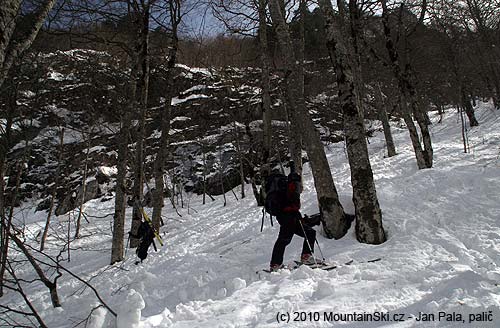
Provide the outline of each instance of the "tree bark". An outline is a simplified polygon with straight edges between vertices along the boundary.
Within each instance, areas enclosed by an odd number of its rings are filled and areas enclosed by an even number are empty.
[[[371,244],[379,244],[385,242],[386,238],[382,223],[382,216],[377,197],[373,175],[369,158],[362,112],[360,105],[359,95],[354,79],[356,74],[353,68],[355,63],[349,59],[360,55],[352,52],[357,48],[349,44],[350,40],[357,40],[355,33],[359,33],[351,15],[350,25],[350,35],[346,35],[346,22],[343,18],[343,4],[337,1],[340,17],[339,26],[335,25],[332,3],[328,0],[320,0],[319,4],[324,16],[328,51],[335,67],[339,99],[342,110],[344,127],[346,138],[346,145],[351,173],[351,180],[353,188],[353,199],[356,215],[356,234],[358,241]],[[355,0],[351,0],[349,8],[356,6]]]
[[[270,65],[268,49],[266,7],[266,0],[259,0],[258,6],[259,22],[259,41],[260,49],[261,71],[262,106],[263,124],[263,139],[262,160],[262,164],[267,164],[269,160],[271,151],[272,133],[271,101],[270,94],[270,74],[269,69]]]
[[[206,203],[206,192],[207,194],[206,186],[207,166],[206,157],[206,153],[203,140],[199,142],[201,143],[200,144],[202,153],[203,165],[203,197],[202,204],[205,205]]]
[[[7,154],[10,148],[10,136],[13,122],[12,111],[12,107],[7,113],[5,128],[2,135],[0,135],[0,297],[3,296],[3,288],[4,274],[7,266],[8,246],[8,226],[6,216],[5,191],[5,184],[4,179],[7,168]]]
[[[18,15],[22,0],[4,0],[2,6],[0,6],[0,31],[2,31],[0,39],[0,63],[2,66],[5,61],[6,53],[16,26],[16,19]]]
[[[383,98],[383,95],[380,84],[377,84],[375,92],[375,96],[378,109],[379,119],[381,120],[383,128],[386,143],[386,147],[388,152],[388,158],[397,155],[396,151],[389,122],[389,120],[385,105]]]
[[[86,181],[88,173],[88,162],[90,150],[91,142],[91,135],[89,131],[88,139],[86,155],[84,165],[83,179],[82,188],[82,196],[79,208],[79,211],[76,223],[75,233],[74,238],[77,239],[80,237],[80,233],[81,219],[83,215],[83,209],[85,201],[86,187]]]
[[[154,166],[155,186],[153,209],[152,219],[154,228],[159,231],[161,220],[161,213],[164,202],[164,189],[165,191],[164,180],[165,162],[167,158],[169,142],[168,136],[170,131],[171,109],[171,100],[173,96],[173,89],[174,85],[173,76],[173,70],[175,66],[176,60],[178,42],[177,37],[176,27],[174,27],[173,40],[169,53],[169,58],[167,64],[167,86],[165,104],[164,108],[160,114],[161,126],[161,135],[160,142]]]
[[[47,217],[46,222],[40,243],[40,251],[44,251],[45,243],[47,237],[54,206],[55,202],[56,195],[57,189],[60,184],[61,169],[62,163],[64,144],[64,128],[61,128],[60,134],[59,153],[56,174],[56,178],[51,196],[51,200],[49,210]]]
[[[464,153],[466,153],[468,152],[467,141],[467,133],[465,121],[464,122],[463,110],[461,106],[457,106],[458,111],[460,116],[461,122],[461,130],[463,143],[464,149]]]
[[[20,250],[21,250],[35,270],[39,278],[42,282],[49,290],[53,307],[56,308],[61,306],[57,291],[57,280],[61,275],[60,273],[55,277],[54,281],[49,280],[42,269],[33,256],[24,245],[20,239],[14,234],[10,233],[10,236]]]
[[[393,40],[389,23],[387,4],[387,0],[380,0],[383,9],[382,18],[383,29],[385,40],[385,44],[389,57],[395,78],[397,80],[400,93],[402,115],[409,131],[410,137],[417,161],[417,165],[419,169],[430,168],[432,164],[433,153],[430,135],[425,117],[420,111],[416,103],[415,96],[415,89],[409,78],[410,65],[409,62],[404,66],[405,70],[401,68],[400,58],[398,50]],[[420,142],[417,130],[412,118],[412,110],[420,127],[423,137],[424,149]],[[401,38],[406,38],[405,31],[400,31]],[[408,105],[410,102],[411,110]],[[408,48],[406,50],[408,55]]]
[[[135,81],[136,85],[136,98],[135,103],[140,110],[139,121],[135,152],[134,181],[132,189],[132,196],[134,201],[133,208],[131,228],[130,248],[135,248],[139,246],[140,239],[136,237],[142,220],[142,214],[139,205],[142,206],[144,181],[144,165],[143,161],[144,155],[144,139],[147,105],[149,81],[149,56],[148,52],[149,24],[149,2],[140,5],[135,3],[136,7],[134,9],[137,21],[136,21],[138,32],[138,42],[134,51],[137,60],[135,64],[137,65]]]
[[[117,172],[115,198],[115,207],[113,225],[112,249],[111,256],[111,264],[124,260],[124,240],[125,218],[127,187],[126,177],[127,173],[128,150],[129,132],[131,121],[131,104],[125,108],[125,110],[121,117],[121,125],[119,135],[120,144],[119,142],[117,165]],[[130,93],[135,94],[135,85],[132,85]]]
[[[22,1],[23,0],[4,0],[0,8],[0,87],[2,86],[7,76],[10,69],[19,56],[31,46],[43,24],[45,19],[57,0],[46,0],[40,4],[34,13],[34,18],[29,30],[22,39],[16,40],[12,40],[12,37],[16,28],[16,17],[18,16]]]
[[[240,136],[239,129],[236,123],[238,122],[234,121],[233,122],[234,136],[236,143],[236,150],[238,155],[239,167],[240,182],[241,190],[241,197],[242,199],[246,197],[245,192],[245,176],[243,160],[243,153],[240,140]]]
[[[344,236],[349,227],[350,223],[347,219],[342,206],[339,200],[337,191],[335,187],[323,145],[320,139],[319,133],[316,129],[309,114],[301,104],[301,96],[303,99],[303,93],[300,89],[300,70],[294,57],[294,53],[289,31],[287,26],[279,4],[279,0],[270,0],[269,3],[270,10],[277,36],[284,58],[284,67],[286,83],[286,94],[291,108],[289,110],[293,113],[298,113],[297,117],[301,119],[291,122],[298,124],[303,137],[304,144],[309,158],[317,194],[320,212],[323,218],[323,229],[327,237],[338,239]]]

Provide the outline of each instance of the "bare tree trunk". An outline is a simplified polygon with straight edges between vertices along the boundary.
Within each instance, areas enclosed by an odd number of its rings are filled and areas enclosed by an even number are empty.
[[[283,16],[278,0],[270,0],[269,5],[278,40],[282,49],[284,56],[284,66],[286,82],[286,93],[291,105],[290,112],[299,111],[300,120],[296,121],[300,127],[312,170],[315,186],[317,194],[320,212],[323,218],[323,227],[325,234],[328,238],[340,238],[345,235],[349,227],[350,223],[347,219],[342,206],[339,200],[337,191],[335,187],[323,145],[320,139],[319,133],[315,127],[308,112],[301,106],[298,97],[303,96],[303,92],[299,89],[301,84],[298,80],[300,78],[299,69],[292,53],[294,53],[288,27]]]
[[[206,157],[206,153],[203,140],[200,143],[201,147],[203,163],[203,205],[205,205],[206,201],[206,184],[207,168]]]
[[[436,104],[438,110],[439,118],[440,116],[438,123],[442,123],[442,121],[444,113],[444,107],[441,103],[437,103],[439,104]]]
[[[39,278],[42,282],[49,290],[53,307],[56,308],[61,306],[57,291],[57,279],[62,275],[59,271],[53,281],[49,280],[42,269],[33,256],[24,245],[20,239],[14,234],[10,233],[10,236],[20,250],[21,250],[35,270]]]
[[[271,100],[270,95],[270,74],[269,69],[270,65],[268,47],[266,9],[266,0],[259,0],[259,6],[258,10],[259,18],[259,34],[260,56],[262,69],[261,74],[262,101],[263,127],[263,139],[262,162],[263,164],[267,164],[269,160],[271,150],[272,134]]]
[[[60,131],[60,136],[59,153],[56,174],[56,178],[51,196],[51,200],[49,210],[46,221],[45,227],[41,238],[40,245],[40,251],[44,251],[45,242],[47,237],[50,224],[51,217],[53,212],[55,201],[57,189],[60,184],[61,169],[63,153],[64,141],[64,132],[66,131],[62,127]]]
[[[24,36],[18,40],[12,40],[16,26],[17,17],[21,6],[22,0],[3,0],[0,9],[0,87],[2,86],[10,69],[18,57],[31,46],[43,24],[45,19],[57,0],[44,0],[34,12],[32,24],[27,32],[18,34]]]
[[[17,276],[10,263],[9,261],[7,264],[8,268],[9,267],[8,271],[10,275],[11,275],[17,286],[16,291],[21,295],[29,309],[33,312],[29,313],[24,313],[25,316],[34,316],[38,323],[40,328],[46,328],[48,327],[43,321],[30,300],[23,289],[21,285],[21,281],[17,278]],[[1,306],[2,308],[7,309],[7,307],[3,306]]]
[[[170,130],[171,108],[171,100],[173,96],[174,83],[173,76],[173,71],[176,61],[178,43],[177,34],[177,27],[176,20],[172,18],[173,31],[172,35],[173,39],[169,53],[169,56],[167,64],[167,92],[165,102],[165,108],[160,112],[161,128],[161,135],[160,142],[154,165],[155,188],[152,219],[154,228],[159,231],[161,219],[161,213],[164,202],[164,173],[165,162],[167,158],[169,140],[168,139]]]
[[[182,182],[179,181],[178,184],[177,188],[180,196],[181,204],[181,208],[184,208],[184,199],[183,197],[184,187],[182,183]]]
[[[356,64],[349,59],[358,56],[355,52],[356,47],[348,43],[356,39],[357,30],[356,26],[357,22],[353,21],[352,16],[350,22],[350,36],[346,31],[347,23],[344,19],[344,7],[341,0],[337,1],[340,19],[339,26],[335,26],[332,3],[328,0],[320,0],[319,4],[324,16],[328,50],[335,67],[340,103],[342,109],[344,126],[346,137],[346,145],[351,172],[351,180],[353,188],[353,199],[356,215],[356,238],[361,242],[372,244],[379,244],[385,242],[386,238],[382,223],[382,216],[377,197],[373,175],[369,158],[362,112],[360,108],[359,94],[354,79],[356,75],[352,67]],[[350,0],[349,6],[351,10],[357,5],[355,0]]]
[[[409,63],[410,63],[409,49],[406,47],[406,62],[404,78],[406,89],[408,92],[413,114],[420,128],[421,133],[422,137],[423,149],[422,153],[424,160],[425,164],[425,168],[431,168],[433,165],[433,149],[431,140],[431,136],[429,126],[431,123],[427,113],[427,109],[420,106],[418,101],[417,94],[415,86],[411,81],[412,81],[411,75],[413,71]]]
[[[12,127],[13,119],[10,111],[8,111],[6,119],[5,129],[4,129],[2,138],[0,138],[0,297],[3,296],[3,288],[4,274],[7,266],[8,246],[8,226],[6,216],[5,191],[5,184],[4,179],[7,166],[7,154],[10,148],[10,136]]]
[[[25,246],[19,238],[14,234],[10,231],[13,229],[12,223],[15,205],[17,201],[17,197],[19,193],[20,184],[22,172],[25,162],[23,158],[23,162],[18,165],[17,169],[15,190],[12,196],[12,201],[11,203],[9,217],[7,221],[6,232],[7,236],[6,245],[8,248],[8,240],[12,239],[20,250],[21,250],[35,270],[39,278],[50,291],[51,299],[53,307],[61,307],[57,291],[57,280],[61,277],[61,273],[57,269],[57,274],[54,279],[54,281],[50,281],[36,261],[36,260],[29,252]],[[6,266],[2,266],[2,270],[5,270]],[[64,131],[60,134],[63,135]],[[3,277],[4,272],[2,272]]]
[[[22,163],[18,163],[17,168],[15,188],[15,192],[11,195],[11,199],[10,210],[8,216],[4,219],[3,224],[4,224],[3,229],[4,236],[2,248],[2,261],[0,264],[0,295],[3,295],[4,279],[5,272],[7,268],[8,260],[9,244],[10,234],[12,223],[15,205],[17,201],[21,177],[23,171],[24,161]]]
[[[4,202],[4,172],[5,162],[2,155],[0,155],[0,297],[4,296],[3,295],[3,289],[4,273],[6,268],[7,262],[8,239],[7,224],[5,215]]]
[[[404,72],[400,66],[400,58],[398,50],[393,40],[389,22],[389,14],[386,0],[380,0],[383,9],[382,18],[383,28],[385,39],[385,44],[389,57],[395,78],[398,82],[398,86],[400,91],[402,116],[408,128],[417,161],[417,165],[419,169],[428,168],[432,167],[432,161],[433,153],[430,136],[427,125],[427,121],[416,104],[415,95],[415,89],[411,82],[409,76],[410,66],[407,62]],[[411,116],[413,110],[423,135],[424,150],[421,144],[416,127]],[[405,31],[400,31],[400,37],[406,38]],[[407,106],[409,101],[412,110]],[[426,10],[423,7],[423,12]],[[408,48],[406,50],[408,55]]]
[[[467,141],[467,133],[466,126],[463,113],[463,110],[461,106],[457,106],[457,110],[458,110],[461,122],[461,130],[463,143],[464,149],[464,153],[466,153],[468,152]]]
[[[234,139],[235,137],[236,145],[236,150],[238,155],[239,167],[240,182],[241,188],[241,199],[245,198],[245,177],[243,161],[243,154],[240,139],[240,135],[236,121],[233,121]]]
[[[142,215],[139,206],[143,201],[144,167],[143,159],[144,157],[144,139],[147,105],[149,81],[149,58],[148,49],[149,27],[149,2],[145,3],[144,2],[140,5],[135,3],[133,4],[138,7],[134,8],[137,21],[136,21],[138,32],[138,42],[135,49],[137,72],[135,83],[136,83],[136,103],[140,110],[139,124],[137,133],[134,174],[134,183],[132,189],[132,196],[134,201],[133,208],[131,228],[130,248],[134,248],[138,247],[140,240],[137,236],[138,230],[142,220]]]
[[[6,53],[11,41],[11,38],[14,32],[16,25],[16,19],[18,15],[22,0],[4,0],[0,9],[0,29],[1,33],[0,42],[0,64],[3,72],[4,68],[3,67],[6,57]],[[2,85],[0,82],[0,86]]]
[[[224,171],[222,157],[222,151],[220,146],[219,149],[219,181],[221,188],[224,201],[223,207],[224,205],[224,208],[227,204],[227,199],[225,194],[226,192],[224,186],[224,181],[223,183],[224,175]]]
[[[389,120],[385,105],[383,98],[383,95],[380,84],[377,84],[375,92],[375,96],[378,108],[379,117],[382,123],[386,143],[386,147],[388,152],[388,157],[396,156],[396,151],[389,122]]]
[[[409,132],[411,142],[416,156],[418,169],[426,168],[425,158],[424,158],[422,146],[420,143],[420,141],[417,129],[411,115],[410,110],[408,107],[407,99],[404,94],[400,94],[400,107],[402,116],[405,123]]]
[[[80,237],[80,230],[81,220],[83,213],[83,209],[85,201],[86,189],[86,181],[88,173],[88,162],[90,150],[91,142],[91,134],[89,131],[87,148],[86,155],[84,165],[83,179],[82,188],[82,196],[79,208],[79,211],[76,223],[75,233],[74,238],[77,239]]]
[[[132,109],[131,104],[126,107],[121,117],[121,124],[119,136],[120,143],[118,148],[117,169],[115,200],[115,206],[113,226],[112,248],[110,265],[121,261],[124,259],[124,240],[125,218],[127,187],[126,177],[127,175],[128,148],[129,136],[129,131],[131,123],[131,113]],[[131,89],[132,96],[135,92],[135,86],[133,83]]]

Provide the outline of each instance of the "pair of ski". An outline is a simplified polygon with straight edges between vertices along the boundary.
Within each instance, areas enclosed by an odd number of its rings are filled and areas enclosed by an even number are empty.
[[[303,263],[299,261],[294,261],[294,265],[288,266],[284,268],[283,269],[292,271],[304,265],[305,265],[313,269],[319,269],[323,270],[328,271],[344,266],[348,266],[354,263],[354,259],[344,263],[344,264],[339,265],[335,264],[324,263],[326,262],[312,264],[308,265]],[[357,263],[370,263],[377,262],[381,260],[381,258],[375,258],[375,259],[359,262]],[[269,269],[264,269],[260,270],[260,271],[268,273],[274,272]]]
[[[135,204],[141,212],[142,215],[144,219],[149,225],[153,231],[156,239],[157,239],[161,246],[164,246],[163,240],[162,239],[158,232],[154,227],[152,220],[149,217],[139,201],[137,201],[136,199]],[[155,247],[155,251],[156,250],[156,246],[153,247]],[[153,241],[153,246],[154,244],[154,242]]]

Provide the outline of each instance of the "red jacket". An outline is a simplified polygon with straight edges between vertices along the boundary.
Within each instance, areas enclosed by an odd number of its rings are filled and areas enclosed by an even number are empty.
[[[288,181],[287,192],[287,206],[282,210],[287,213],[293,212],[297,212],[299,211],[301,206],[300,201],[300,190],[298,190],[298,187],[296,182],[290,181],[289,183]]]

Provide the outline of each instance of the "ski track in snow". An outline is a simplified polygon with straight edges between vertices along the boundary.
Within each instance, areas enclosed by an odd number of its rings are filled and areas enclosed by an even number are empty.
[[[500,323],[500,155],[500,112],[491,109],[491,104],[483,103],[475,111],[481,125],[468,132],[472,154],[464,154],[457,113],[447,110],[442,124],[437,124],[438,116],[433,116],[432,132],[435,161],[433,169],[418,170],[406,129],[394,124],[393,130],[398,156],[384,159],[385,147],[382,132],[377,132],[368,145],[388,242],[381,245],[367,245],[356,242],[353,227],[342,240],[327,240],[318,233],[318,239],[327,261],[341,265],[331,271],[313,270],[307,267],[270,274],[255,272],[267,267],[278,229],[266,219],[264,231],[260,232],[262,212],[255,204],[250,187],[246,189],[247,199],[236,201],[231,192],[226,194],[228,205],[224,207],[221,195],[213,203],[208,197],[206,206],[201,204],[201,197],[192,197],[190,213],[181,208],[182,217],[178,217],[169,204],[165,207],[166,225],[161,230],[166,245],[157,252],[152,249],[142,265],[134,265],[135,253],[129,250],[123,263],[109,267],[113,201],[94,200],[86,204],[87,214],[106,217],[83,223],[82,239],[74,242],[70,263],[62,263],[92,283],[111,307],[121,313],[120,327],[225,327],[432,327],[460,327],[456,322],[416,322],[412,317],[419,313],[458,312],[467,320],[469,313],[493,310],[495,322],[478,325],[465,323],[464,327],[497,327]],[[65,273],[58,283],[63,308],[52,309],[47,289],[37,284],[26,287],[49,327],[72,327],[99,304],[89,289]],[[334,323],[328,321],[276,323],[276,314],[293,311],[343,313],[385,311],[406,314],[406,322],[360,322]],[[353,212],[349,168],[342,144],[329,145],[328,156],[337,188],[346,212]],[[303,213],[314,214],[317,208],[311,173],[307,164],[304,171]],[[24,212],[16,218],[27,223],[27,235],[34,236],[43,228],[45,213]],[[64,238],[68,218],[53,219],[51,234],[47,242],[49,251],[57,251],[56,234]],[[91,315],[89,327],[115,327],[114,320],[102,307]],[[296,236],[286,250],[284,263],[290,263],[299,256],[302,239]],[[34,274],[27,266],[15,272],[29,278]],[[380,261],[371,263],[365,261],[381,257]],[[353,265],[342,265],[352,259]]]

